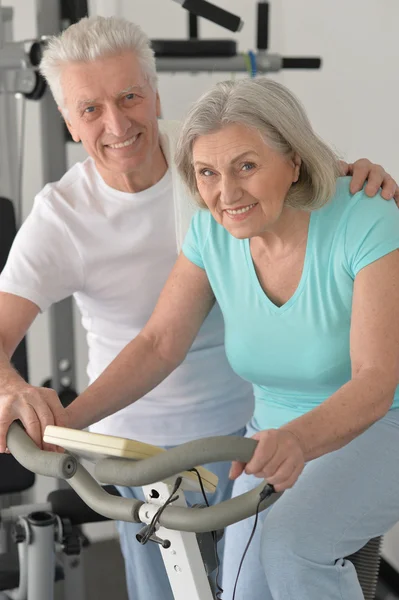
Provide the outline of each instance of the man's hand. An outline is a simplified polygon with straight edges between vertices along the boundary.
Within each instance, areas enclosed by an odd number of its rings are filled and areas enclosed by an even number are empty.
[[[254,435],[252,439],[258,440],[258,444],[252,458],[247,464],[235,461],[233,463],[229,475],[231,479],[236,479],[245,470],[245,474],[251,474],[257,477],[266,479],[268,483],[272,484],[276,491],[280,492],[293,486],[297,480],[304,467],[305,463],[304,454],[298,439],[295,435],[287,430],[279,429],[272,429],[262,431]]]
[[[12,422],[16,420],[20,420],[25,428],[26,432],[33,440],[39,448],[46,450],[55,450],[56,448],[43,442],[43,437],[44,431],[47,425],[68,426],[68,417],[55,391],[48,388],[34,387],[24,383],[10,386],[2,390],[0,397],[0,453],[6,452],[7,445],[6,438],[8,430]]]
[[[384,199],[389,200],[393,198],[399,208],[399,187],[396,182],[384,169],[381,165],[372,163],[366,158],[357,160],[354,164],[349,164],[343,161],[340,161],[341,176],[352,176],[352,180],[350,186],[350,190],[352,194],[362,190],[366,181],[365,193],[371,197],[375,196],[381,187],[381,194]]]

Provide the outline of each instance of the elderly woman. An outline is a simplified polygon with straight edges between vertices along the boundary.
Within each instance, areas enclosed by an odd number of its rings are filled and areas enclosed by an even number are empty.
[[[393,202],[364,198],[363,192],[350,195],[348,178],[339,178],[336,155],[315,135],[301,105],[284,86],[264,78],[220,84],[194,104],[183,127],[176,161],[190,191],[196,194],[202,210],[194,216],[183,249],[148,324],[90,388],[68,408],[72,427],[82,427],[134,401],[169,375],[184,358],[205,318],[217,300],[225,318],[227,356],[236,373],[253,383],[257,406],[247,434],[260,441],[250,463],[231,466],[237,494],[256,486],[259,477],[265,477],[278,491],[289,490],[262,516],[264,522],[244,564],[236,599],[283,600],[361,600],[362,594],[352,564],[344,558],[359,549],[372,537],[385,533],[399,518],[399,463],[396,450],[399,444],[399,213]],[[226,537],[225,596],[230,599],[236,574],[253,523],[249,521],[232,526]]]
[[[218,301],[225,319],[227,357],[236,372],[253,383],[257,407],[247,433],[260,441],[251,463],[232,467],[236,495],[255,487],[263,476],[279,490],[292,488],[264,515],[264,526],[251,545],[239,583],[236,599],[357,600],[363,597],[352,564],[344,559],[373,537],[385,533],[399,518],[399,465],[395,451],[399,443],[399,252],[399,216],[393,203],[384,203],[377,197],[365,205],[362,192],[351,197],[348,178],[337,179],[337,160],[332,151],[316,137],[300,104],[285,88],[267,79],[222,84],[202,98],[192,109],[183,128],[177,162],[188,186],[204,209],[194,217],[180,260],[157,309],[173,307],[185,323],[188,314],[193,328],[207,302]],[[231,598],[237,570],[252,529],[251,519],[229,528],[226,539],[224,587],[226,598]],[[190,294],[190,305],[174,301],[185,293]]]

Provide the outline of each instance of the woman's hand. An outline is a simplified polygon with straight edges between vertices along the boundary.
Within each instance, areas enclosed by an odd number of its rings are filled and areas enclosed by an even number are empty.
[[[367,182],[365,189],[366,195],[373,197],[377,194],[380,188],[382,197],[387,200],[394,199],[399,208],[399,187],[396,182],[384,169],[381,165],[371,163],[368,159],[363,158],[358,160],[352,164],[340,161],[340,165],[341,175],[346,176],[352,176],[352,180],[350,186],[350,190],[353,194],[363,189],[364,184]]]
[[[305,463],[304,454],[298,438],[294,434],[287,430],[277,429],[271,429],[262,431],[254,435],[252,439],[258,440],[258,444],[251,460],[247,464],[235,461],[233,463],[230,472],[230,479],[236,479],[245,469],[245,473],[254,475],[260,478],[266,479],[268,483],[272,484],[277,492],[283,491],[293,486],[297,480],[304,467]]]

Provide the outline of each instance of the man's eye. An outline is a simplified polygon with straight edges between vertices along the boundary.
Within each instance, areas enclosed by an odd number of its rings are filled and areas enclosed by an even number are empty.
[[[86,108],[84,112],[87,113],[93,113],[95,109],[95,107],[94,106],[90,106]]]
[[[209,169],[203,169],[200,171],[200,175],[205,176],[203,177],[208,177],[212,175],[214,173]]]
[[[125,97],[127,100],[133,100],[136,96],[136,94],[132,93],[127,94]]]

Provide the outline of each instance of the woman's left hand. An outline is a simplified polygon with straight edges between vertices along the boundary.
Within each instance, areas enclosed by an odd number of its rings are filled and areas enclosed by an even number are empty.
[[[272,484],[277,492],[283,491],[293,486],[297,480],[305,465],[305,461],[304,454],[298,439],[295,435],[287,430],[281,429],[272,429],[262,431],[254,435],[252,439],[258,440],[258,444],[251,460],[247,464],[235,461],[232,464],[230,472],[230,479],[236,479],[245,469],[245,473],[254,475],[260,478],[266,479],[268,483]]]
[[[381,165],[372,163],[367,159],[363,158],[358,160],[352,164],[340,161],[340,165],[341,175],[346,176],[352,176],[352,180],[350,186],[350,191],[353,194],[363,189],[364,184],[366,183],[365,190],[366,195],[372,197],[376,195],[381,187],[381,194],[384,199],[389,200],[393,198],[399,208],[399,187],[396,182],[385,170]]]

